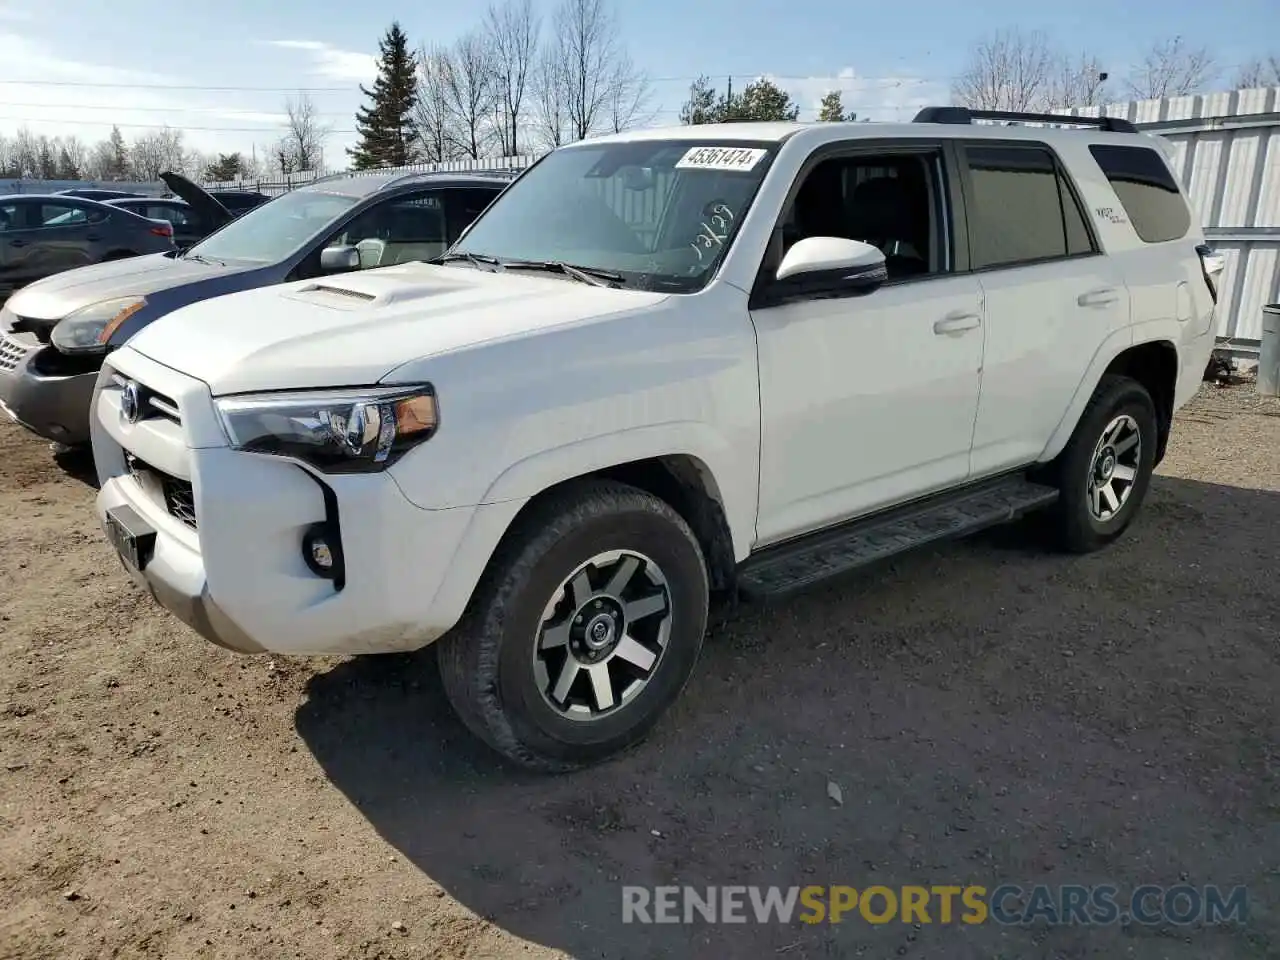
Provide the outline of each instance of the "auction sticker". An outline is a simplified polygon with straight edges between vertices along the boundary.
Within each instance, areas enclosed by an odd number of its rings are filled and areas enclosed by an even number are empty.
[[[767,153],[766,149],[752,148],[703,146],[691,148],[675,165],[675,169],[699,169],[742,172],[751,170]]]

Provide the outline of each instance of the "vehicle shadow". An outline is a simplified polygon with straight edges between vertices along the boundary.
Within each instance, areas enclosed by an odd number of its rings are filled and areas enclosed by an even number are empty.
[[[1272,570],[1280,494],[1157,477],[1140,522],[1112,549],[1086,557],[1054,556],[1016,539],[1030,524],[913,555],[772,606],[744,607],[716,624],[685,694],[646,744],[608,764],[568,776],[542,777],[511,770],[470,737],[445,704],[431,651],[395,658],[356,658],[312,679],[295,726],[330,779],[384,839],[465,907],[521,938],[581,957],[1062,957],[1261,958],[1280,943],[1280,918],[1264,913],[1242,927],[1100,927],[942,923],[869,923],[855,911],[836,923],[654,924],[623,923],[622,885],[934,885],[1071,883],[1248,885],[1251,904],[1280,898],[1280,837],[1273,825],[1280,743],[1280,629]]]
[[[83,447],[58,450],[52,453],[54,462],[67,476],[84,484],[95,490],[99,488],[99,482],[91,449]]]

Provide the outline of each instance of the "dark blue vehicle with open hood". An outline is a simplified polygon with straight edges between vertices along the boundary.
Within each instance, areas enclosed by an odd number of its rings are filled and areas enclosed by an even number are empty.
[[[0,409],[33,432],[66,447],[89,442],[89,402],[103,357],[156,318],[190,303],[246,289],[438,257],[517,174],[512,170],[446,173],[378,173],[329,177],[284,194],[236,217],[208,193],[180,176],[164,174],[167,186],[210,221],[224,225],[189,249],[99,264],[61,273],[23,287],[0,309]]]

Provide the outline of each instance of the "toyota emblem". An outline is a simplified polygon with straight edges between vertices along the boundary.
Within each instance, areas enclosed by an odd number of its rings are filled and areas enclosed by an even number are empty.
[[[127,423],[135,423],[139,420],[141,408],[141,399],[139,385],[133,381],[129,381],[124,387],[121,399],[121,415]]]

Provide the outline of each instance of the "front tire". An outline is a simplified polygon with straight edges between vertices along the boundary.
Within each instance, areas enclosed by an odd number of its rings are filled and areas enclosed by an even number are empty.
[[[1073,553],[1094,552],[1118,538],[1133,521],[1148,490],[1154,466],[1158,435],[1156,411],[1149,392],[1138,382],[1125,376],[1109,375],[1102,378],[1058,462],[1055,482],[1061,492],[1055,515],[1055,533],[1060,547]]]
[[[706,628],[709,588],[703,553],[687,523],[666,503],[636,488],[606,480],[577,483],[537,504],[518,520],[491,562],[461,623],[436,645],[445,693],[465,726],[498,752],[521,766],[558,773],[601,761],[640,742],[682,691],[696,664]]]

